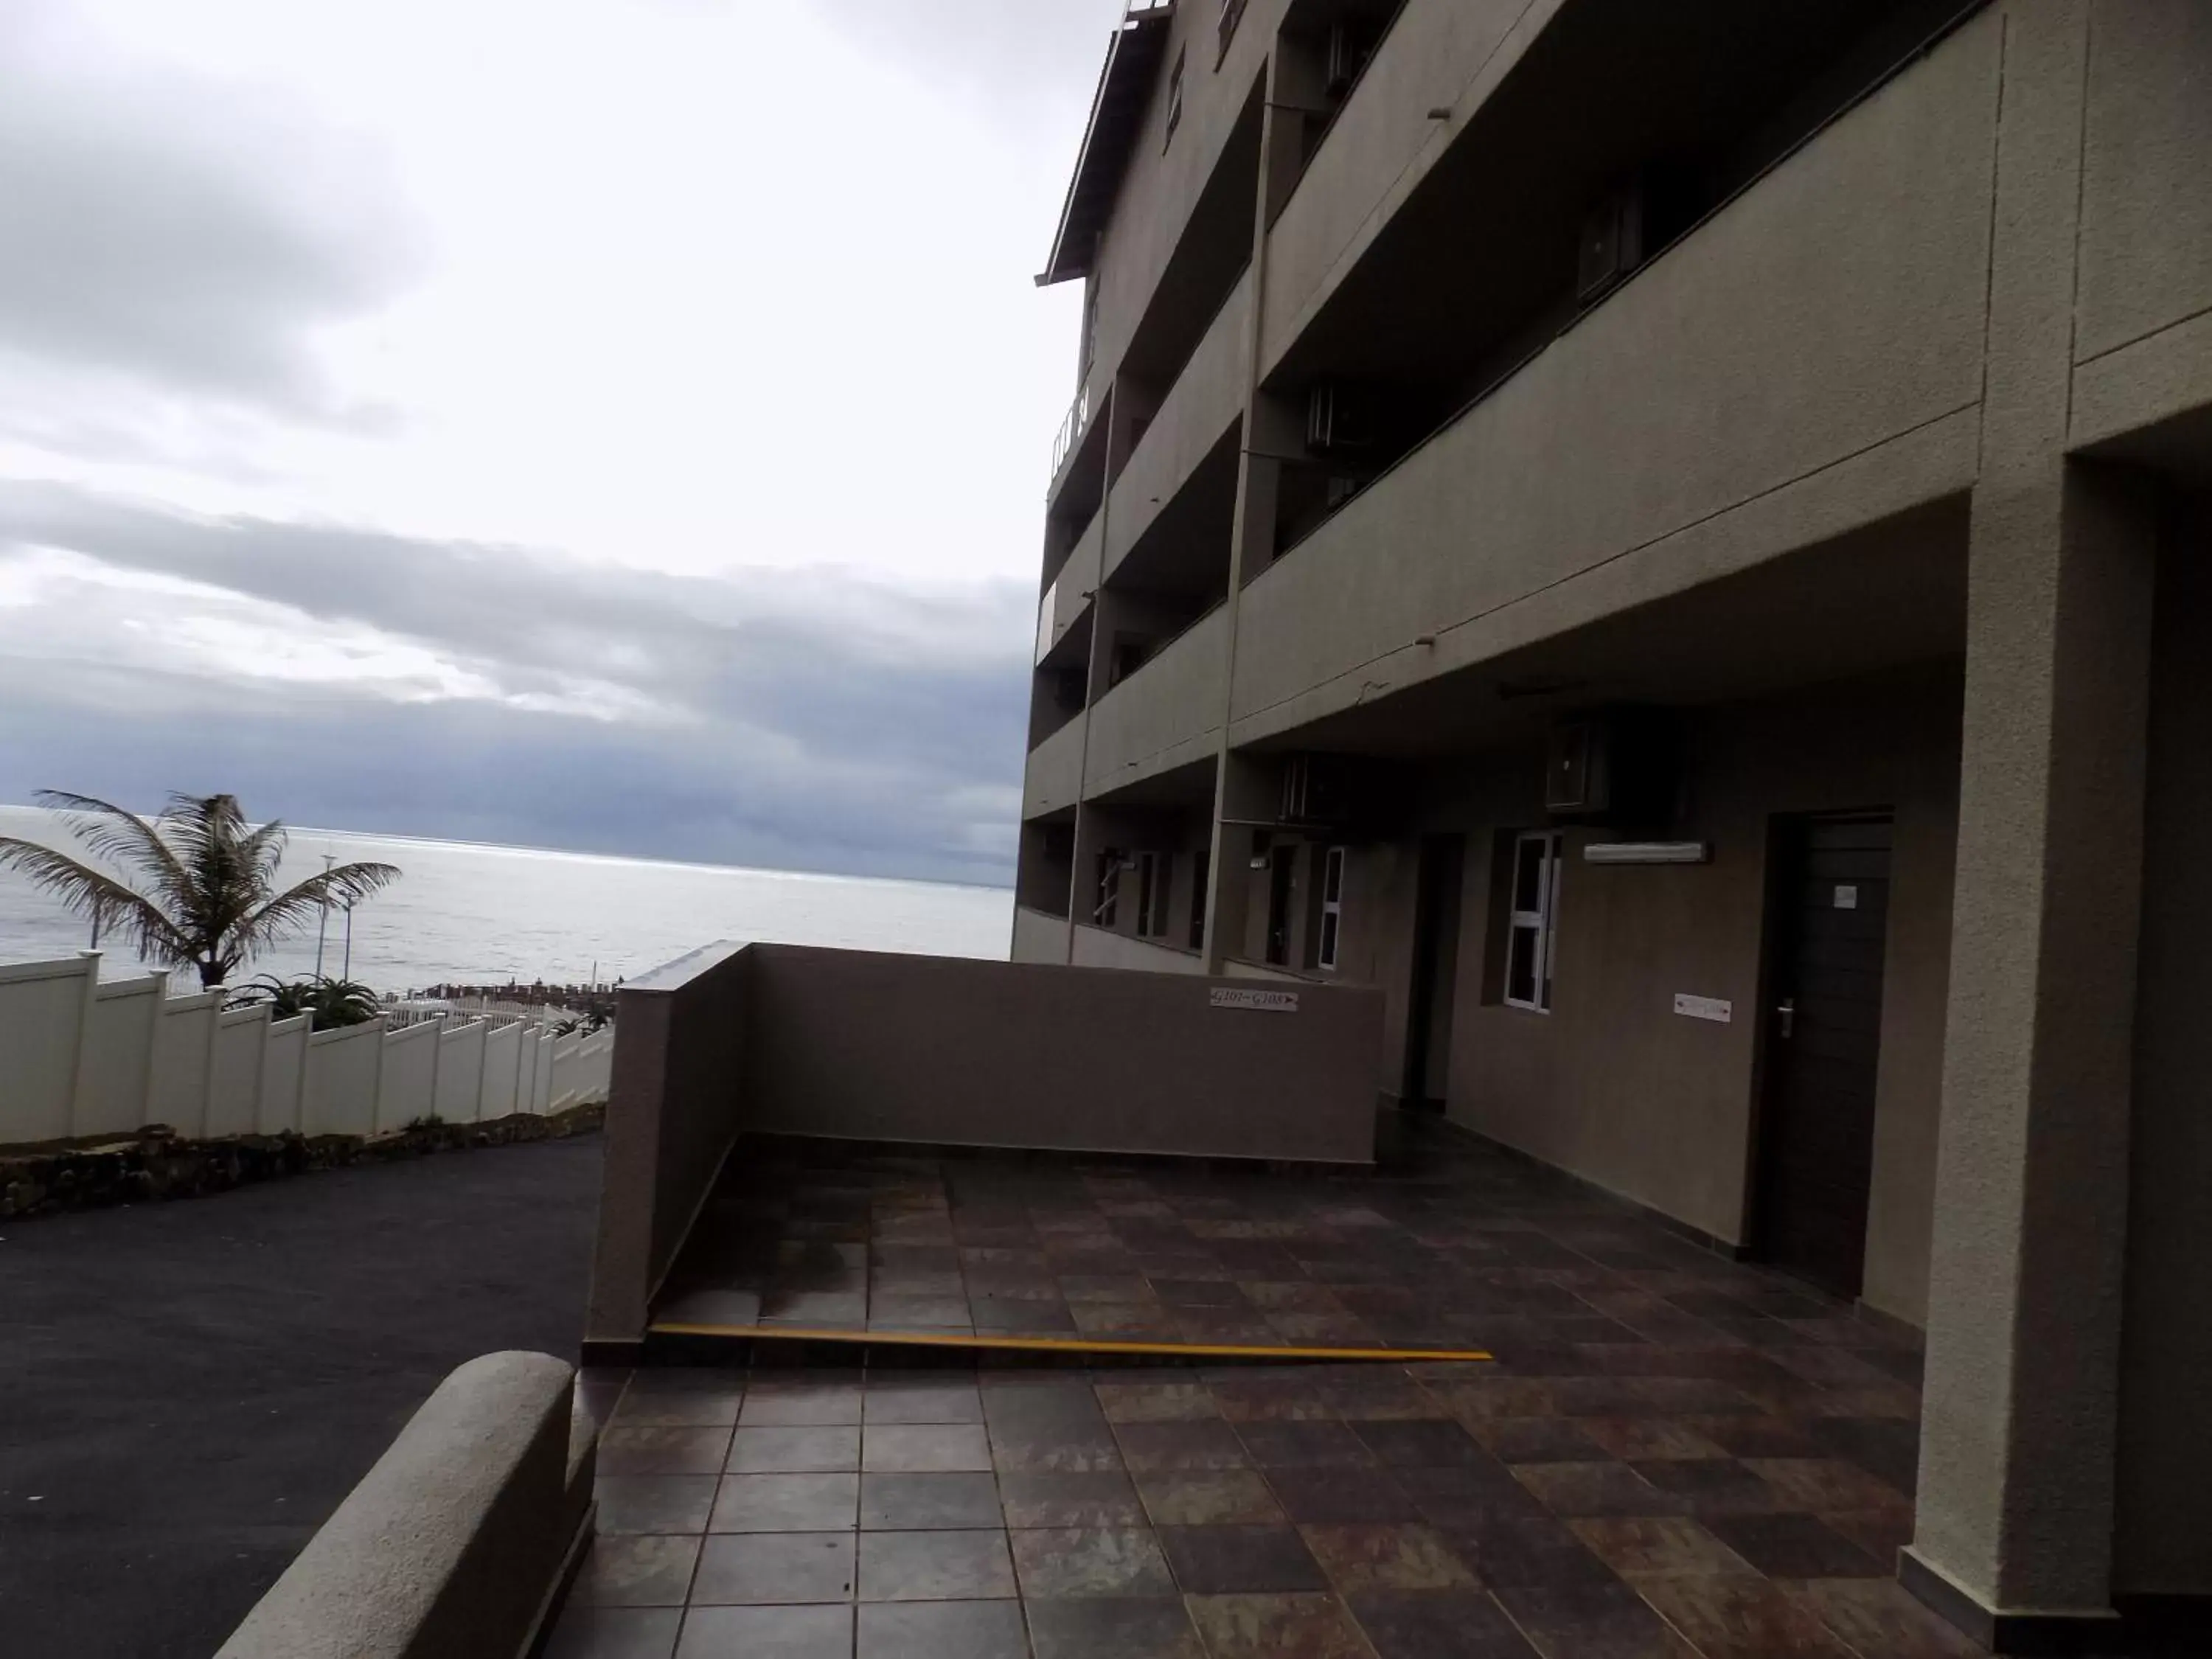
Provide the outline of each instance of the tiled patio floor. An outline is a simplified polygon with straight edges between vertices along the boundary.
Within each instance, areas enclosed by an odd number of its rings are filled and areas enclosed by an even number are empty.
[[[1725,1261],[1582,1188],[1474,1143],[1426,1131],[1373,1177],[1332,1180],[990,1160],[896,1164],[796,1149],[754,1191],[780,1195],[772,1228],[738,1219],[721,1235],[779,1270],[760,1282],[769,1309],[843,1295],[848,1320],[888,1317],[894,1299],[955,1302],[999,1330],[997,1303],[1036,1303],[1042,1328],[1063,1334],[1091,1306],[1151,1329],[1333,1334],[1369,1342],[1474,1341],[1495,1364],[813,1372],[689,1368],[639,1371],[622,1392],[600,1447],[600,1532],[552,1650],[555,1659],[788,1655],[793,1659],[1903,1659],[1976,1651],[1894,1583],[1891,1562],[1911,1532],[1917,1358],[1906,1345],[1784,1279]]]

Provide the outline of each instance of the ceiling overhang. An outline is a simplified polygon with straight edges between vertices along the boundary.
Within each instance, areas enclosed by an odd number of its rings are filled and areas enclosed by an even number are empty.
[[[1097,245],[1127,169],[1167,42],[1174,0],[1143,5],[1133,0],[1112,38],[1046,269],[1035,279],[1040,287],[1090,275]]]

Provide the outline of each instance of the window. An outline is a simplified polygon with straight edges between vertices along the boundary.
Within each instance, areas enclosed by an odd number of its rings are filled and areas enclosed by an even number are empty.
[[[1195,853],[1194,861],[1192,903],[1188,938],[1189,948],[1194,951],[1203,950],[1210,866],[1210,849],[1201,848]]]
[[[1328,848],[1324,858],[1319,931],[1316,963],[1322,969],[1334,970],[1338,963],[1346,854],[1342,846]]]
[[[1246,5],[1246,0],[1221,0],[1218,27],[1218,49],[1217,69],[1226,56]]]
[[[1169,84],[1164,149],[1171,143],[1182,115],[1187,47],[1179,52],[1172,70]]]
[[[1124,857],[1119,850],[1109,848],[1098,854],[1093,918],[1094,924],[1103,928],[1114,928],[1117,919],[1120,879]]]
[[[1548,1012],[1551,1006],[1562,838],[1559,831],[1523,833],[1514,840],[1504,995],[1506,1005],[1537,1012]]]
[[[1139,877],[1138,934],[1146,938],[1164,937],[1168,933],[1168,915],[1172,882],[1172,854],[1146,851],[1138,856],[1137,866]]]

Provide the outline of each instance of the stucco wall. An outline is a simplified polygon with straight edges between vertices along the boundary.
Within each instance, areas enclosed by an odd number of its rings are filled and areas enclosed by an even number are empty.
[[[1243,592],[1233,701],[1239,721],[1328,684],[1356,695],[1364,665],[1415,641],[1502,610],[1642,546],[1972,405],[1978,399],[1998,46],[1993,19],[1971,23],[1747,192],[1255,580]],[[1802,544],[1781,538],[1768,556]]]
[[[2212,1076],[2212,978],[2205,966],[2204,941],[2212,933],[2212,867],[2203,857],[2205,825],[2212,821],[2212,768],[2205,764],[2204,734],[2212,728],[2212,665],[2203,645],[2212,635],[2212,510],[2201,506],[2161,557],[2154,672],[2142,927],[2140,949],[2115,1550],[2116,1587],[2124,1592],[2212,1594],[2212,1421],[2204,1412],[2212,1351],[2212,1115],[2206,1109],[2207,1078]]]
[[[1079,793],[1084,750],[1086,715],[1079,714],[1031,751],[1027,760],[1024,795],[1024,817],[1037,817],[1074,804]]]
[[[1924,1317],[1930,1194],[1939,1099],[1952,849],[1956,836],[1958,682],[1945,670],[1698,716],[1686,735],[1692,811],[1679,834],[1713,843],[1713,862],[1703,866],[1594,867],[1579,860],[1589,831],[1571,830],[1561,890],[1554,1009],[1540,1015],[1484,1001],[1482,963],[1494,951],[1490,863],[1498,831],[1538,827],[1536,759],[1470,784],[1462,821],[1469,832],[1451,1035],[1449,1111],[1468,1126],[1732,1243],[1745,1241],[1771,815],[1889,806],[1896,816],[1865,1300],[1913,1323]],[[1676,992],[1729,1000],[1735,1016],[1727,1025],[1682,1018],[1671,1012]]]
[[[1226,653],[1228,611],[1218,606],[1189,627],[1109,692],[1092,708],[1087,766],[1087,793],[1115,788],[1212,752],[1211,734],[1218,731]]]
[[[1295,1013],[1213,1007],[1207,978],[762,945],[752,947],[751,1021],[764,1040],[749,1048],[744,1078],[749,1128],[864,1139],[1356,1162],[1370,1159],[1382,998],[1370,989],[1303,988]]]
[[[2206,187],[2204,157],[2212,152],[2212,9],[2197,0],[2099,0],[2093,11],[2075,342],[2077,361],[2092,358],[2212,307],[2212,191]]]
[[[1375,234],[1447,148],[1454,133],[1559,6],[1553,0],[1413,0],[1397,17],[1270,234],[1262,363],[1271,368]],[[1431,109],[1456,107],[1453,121],[1431,119]]]
[[[1108,537],[1103,568],[1109,576],[1188,480],[1200,463],[1243,413],[1246,388],[1244,344],[1252,285],[1248,268],[1144,432],[1114,489],[1107,514]]]
[[[1070,920],[1018,905],[1015,908],[1011,960],[1018,962],[1061,963],[1067,959]]]
[[[1197,953],[1121,933],[1078,923],[1073,928],[1073,963],[1077,966],[1188,975],[1203,973],[1203,960]]]

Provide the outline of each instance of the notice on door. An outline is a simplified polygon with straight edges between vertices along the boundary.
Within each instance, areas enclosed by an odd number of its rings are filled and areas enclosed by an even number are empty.
[[[1834,889],[1833,907],[1838,909],[1856,909],[1858,904],[1858,888],[1854,884],[1838,884]]]
[[[1725,1024],[1732,1022],[1732,1003],[1729,1000],[1677,993],[1673,999],[1674,1012],[1679,1016]]]
[[[1299,994],[1293,991],[1237,988],[1218,987],[1210,988],[1209,1002],[1212,1007],[1291,1013],[1299,1011]]]

